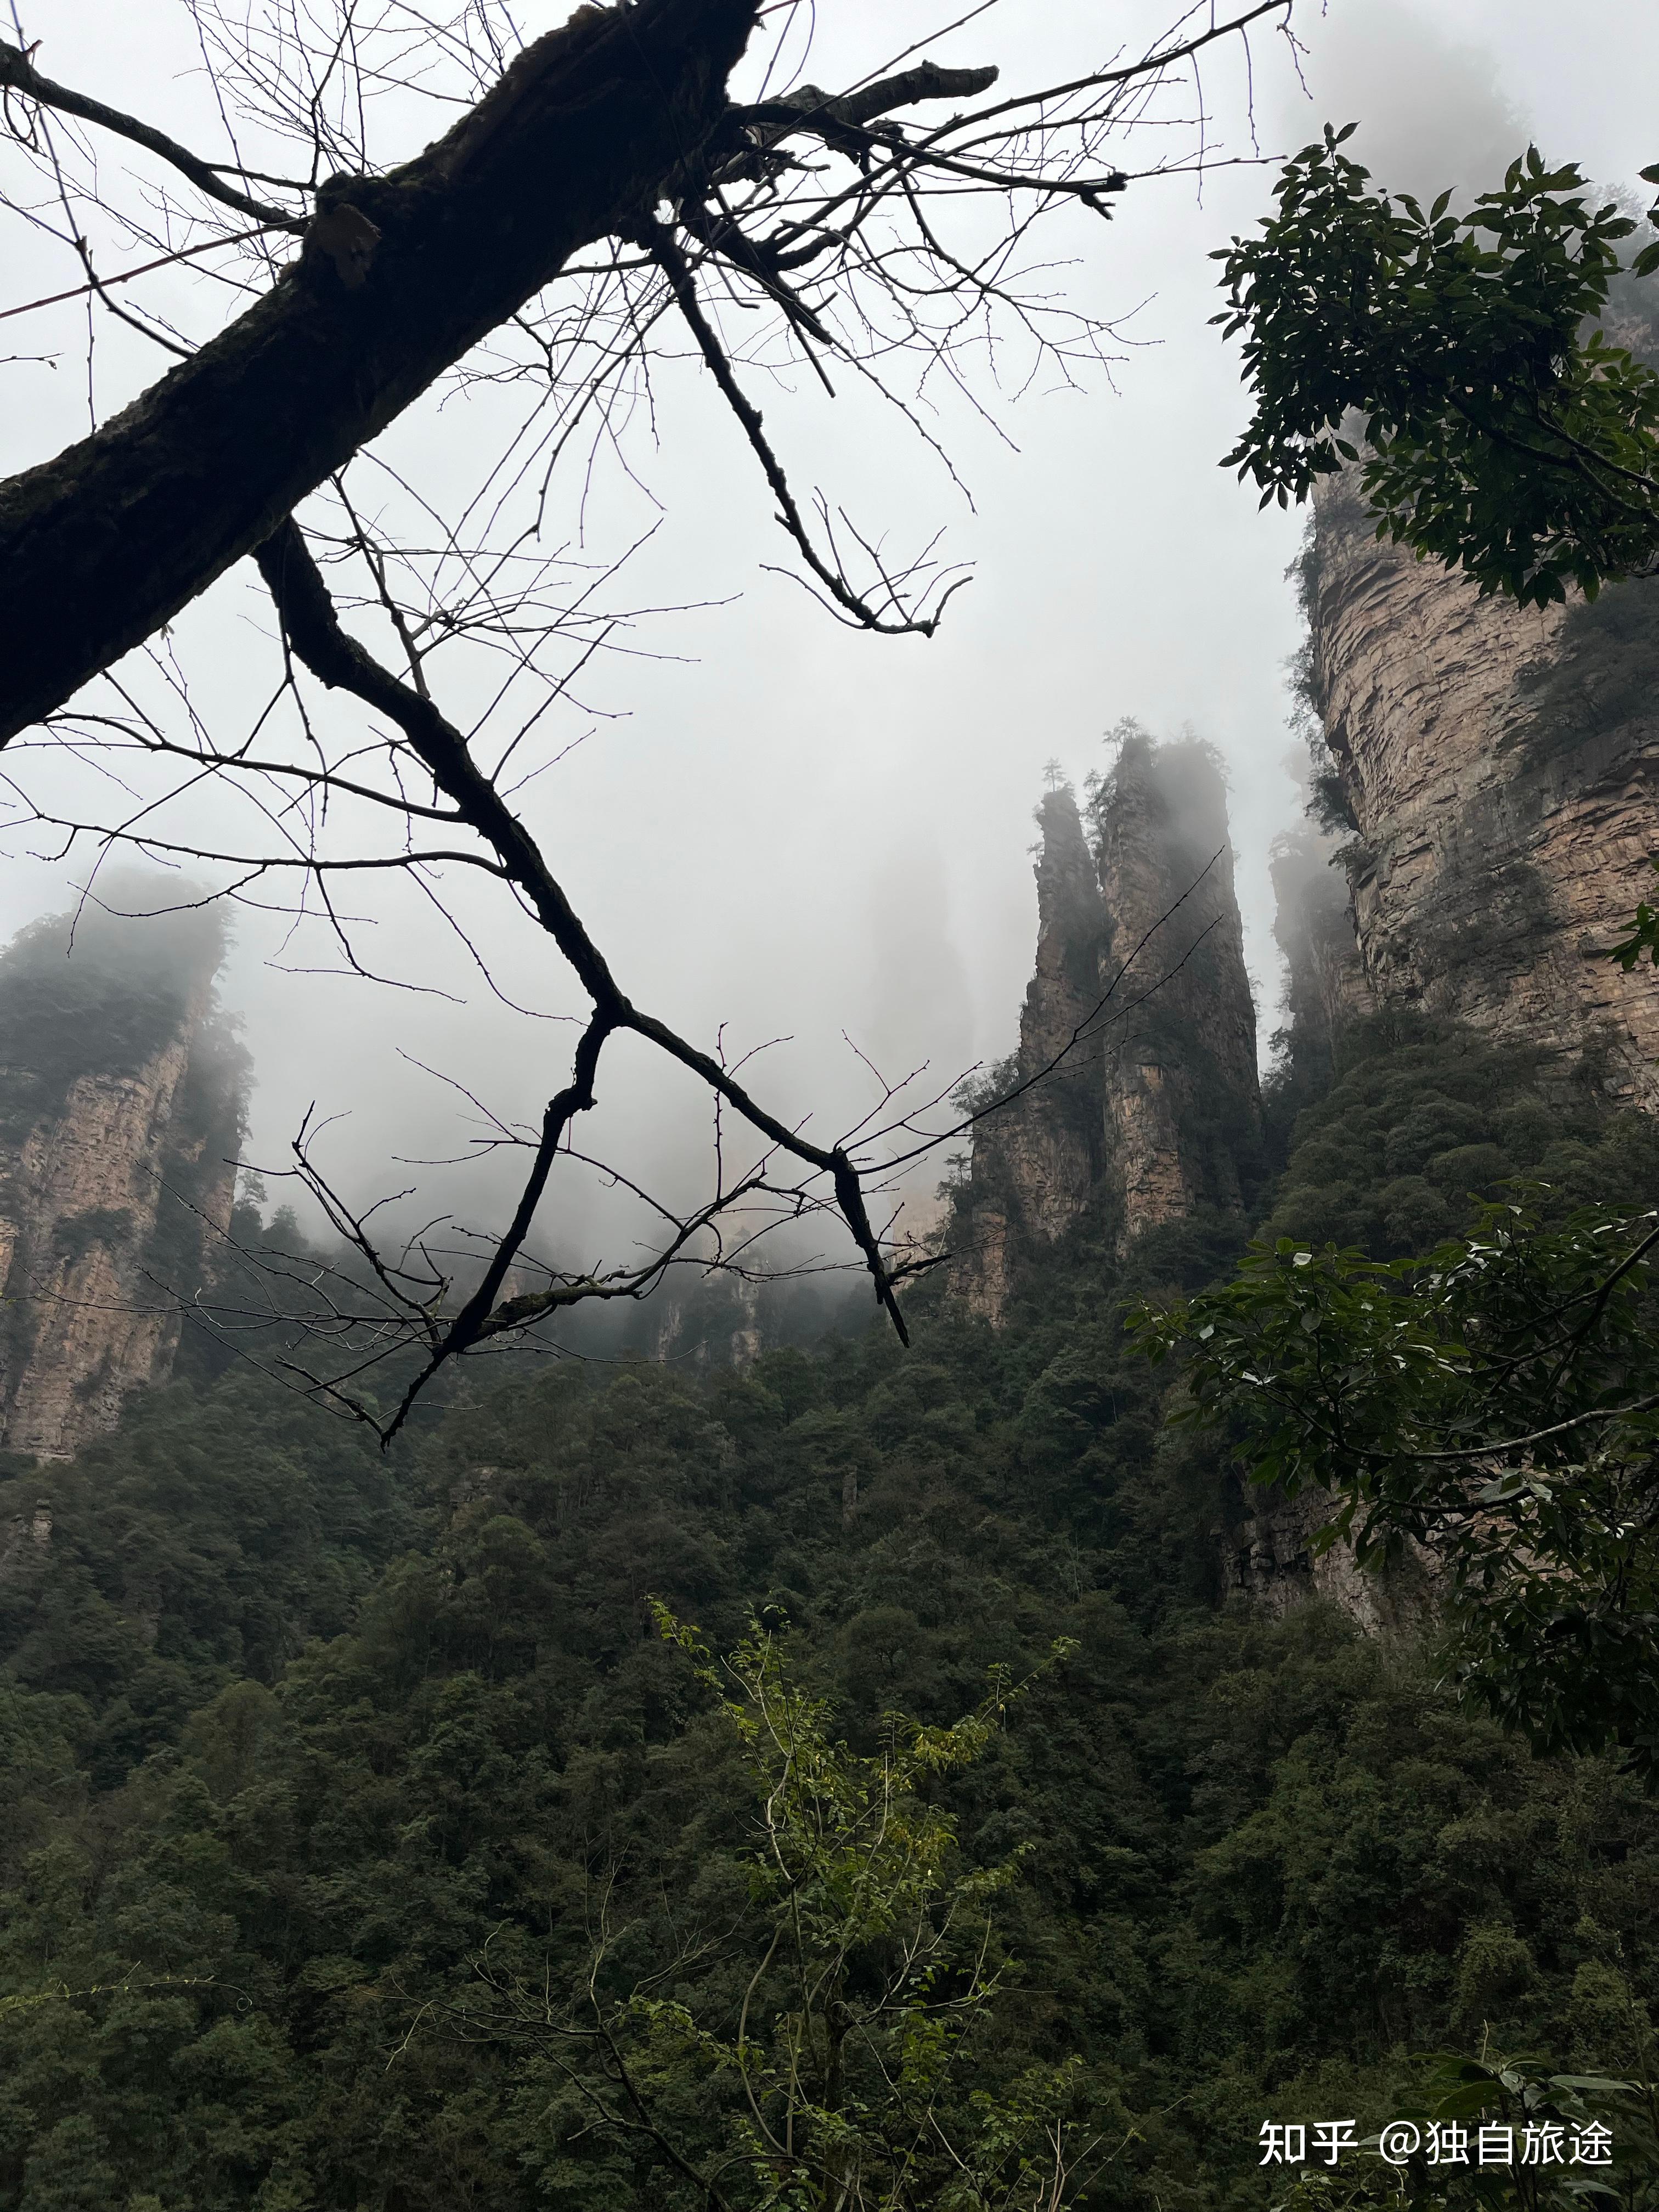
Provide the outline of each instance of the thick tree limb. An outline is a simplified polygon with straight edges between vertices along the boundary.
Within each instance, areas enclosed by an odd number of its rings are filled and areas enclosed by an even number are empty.
[[[998,80],[1000,71],[994,66],[951,70],[925,60],[910,69],[871,84],[862,89],[824,103],[821,94],[811,102],[814,107],[827,103],[837,121],[860,126],[899,107],[936,100],[972,98],[990,88]],[[799,90],[793,96],[794,105],[804,106],[809,104]]]
[[[0,744],[57,708],[82,684],[151,634],[275,529],[292,509],[473,345],[548,283],[572,253],[647,216],[725,114],[725,82],[752,27],[761,0],[640,0],[625,10],[589,9],[524,50],[487,96],[444,137],[387,178],[330,179],[301,256],[254,307],[90,437],[0,489]]]
[[[811,83],[744,112],[763,143],[772,143],[790,131],[806,125],[833,144],[850,130],[855,132],[896,109],[933,100],[972,98],[990,88],[1000,76],[997,67],[949,69],[927,61],[848,94],[837,97]]]

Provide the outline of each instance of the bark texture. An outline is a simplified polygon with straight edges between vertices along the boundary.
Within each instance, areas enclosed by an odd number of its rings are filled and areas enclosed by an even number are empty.
[[[704,149],[726,109],[725,84],[753,25],[760,0],[641,0],[624,9],[586,9],[526,49],[483,100],[444,137],[387,177],[331,179],[299,254],[256,306],[90,437],[0,487],[0,744],[61,705],[83,684],[150,635],[274,531],[293,507],[487,334],[545,286],[574,252],[647,216]]]

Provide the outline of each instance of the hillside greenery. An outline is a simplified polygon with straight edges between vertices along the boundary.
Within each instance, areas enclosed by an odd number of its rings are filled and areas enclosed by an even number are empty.
[[[1547,1756],[1454,1694],[1433,1644],[1367,1637],[1317,1601],[1275,1607],[1230,1588],[1224,1532],[1242,1510],[1225,1437],[1164,1425],[1164,1380],[1126,1340],[1127,1313],[1224,1276],[1240,1231],[1218,1215],[1153,1233],[1120,1266],[1093,1220],[1019,1283],[998,1333],[921,1289],[908,1353],[877,1329],[769,1350],[742,1370],[586,1358],[484,1368],[392,1458],[244,1367],[157,1393],[77,1462],[0,1469],[0,1716],[9,1784],[0,1818],[0,2203],[27,2212],[705,2211],[710,2205],[1046,2205],[1054,2145],[1074,2203],[1175,2212],[1281,2203],[1291,2177],[1260,2166],[1263,2121],[1353,2118],[1361,2130],[1422,2104],[1436,2050],[1631,2083],[1619,2130],[1639,2136],[1659,1986],[1659,1828],[1640,1779],[1614,1756]],[[1559,1069],[1426,1024],[1387,1022],[1342,1039],[1331,1091],[1297,1119],[1270,1231],[1406,1253],[1465,1224],[1469,1199],[1518,1174],[1551,1182],[1563,1207],[1655,1192],[1659,1150]],[[863,2021],[865,2073],[779,2072],[790,2039]],[[748,2089],[767,2115],[798,2109],[812,2172],[766,2154]],[[874,1803],[898,1808],[875,1887],[848,1883]],[[770,1713],[811,1784],[793,1799],[750,1721]],[[907,1983],[901,1928],[955,1932]],[[817,2013],[788,1978],[829,1959],[841,1977]],[[1334,2204],[1386,2179],[1374,2160],[1324,2188]],[[927,2169],[899,2156],[925,2089]]]
[[[1298,1120],[1297,1140],[1273,1213],[1231,1279],[1191,1298],[1148,1302],[1130,1324],[1156,1361],[1179,1354],[1182,1382],[1171,1419],[1227,1432],[1251,1483],[1317,1506],[1318,1544],[1348,1543],[1361,1568],[1433,1559],[1450,1667],[1462,1688],[1545,1751],[1618,1749],[1649,1775],[1659,1765],[1659,1540],[1656,1540],[1653,1471],[1659,1439],[1659,1315],[1650,1258],[1659,1241],[1659,1155],[1650,1116],[1598,1110],[1592,1063],[1577,1069],[1580,1094],[1528,1092],[1527,1075],[1548,1072],[1550,1060],[1395,1016],[1355,1030],[1328,1096]],[[1631,943],[1603,953],[1633,967],[1646,907]]]

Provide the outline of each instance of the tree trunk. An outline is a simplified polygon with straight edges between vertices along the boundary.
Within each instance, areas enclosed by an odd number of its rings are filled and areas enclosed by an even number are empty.
[[[708,142],[762,0],[638,0],[624,9],[586,9],[526,49],[477,107],[423,154],[384,179],[331,179],[301,252],[254,307],[88,439],[0,488],[0,744],[49,712],[175,615],[478,341],[546,286],[570,256],[650,211]]]

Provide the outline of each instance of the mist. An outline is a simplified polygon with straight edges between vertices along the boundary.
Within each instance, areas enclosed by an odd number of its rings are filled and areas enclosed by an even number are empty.
[[[1397,0],[1371,0],[1371,5],[1332,9],[1309,42],[1306,100],[1280,105],[1274,117],[1288,139],[1296,128],[1296,109],[1322,123],[1359,125],[1347,150],[1389,191],[1430,200],[1449,187],[1463,200],[1498,185],[1508,166],[1525,147],[1533,127],[1502,79],[1498,48],[1464,32],[1459,18],[1474,11],[1443,7],[1431,15]]]
[[[972,502],[908,428],[852,393],[779,405],[794,465],[860,517],[917,541],[939,521],[976,573],[933,641],[849,635],[765,563],[783,558],[763,483],[693,362],[664,367],[654,426],[636,427],[652,498],[615,472],[574,556],[603,564],[645,536],[616,588],[641,615],[588,677],[559,740],[572,747],[525,799],[550,860],[629,996],[708,1049],[718,1041],[781,1113],[825,1141],[862,1116],[898,1076],[934,1092],[1012,1048],[1036,934],[1030,819],[1051,757],[1077,782],[1108,766],[1107,733],[1127,715],[1164,739],[1190,732],[1218,747],[1230,779],[1240,905],[1264,1038],[1283,988],[1267,866],[1272,839],[1297,818],[1285,671],[1298,635],[1287,568],[1303,529],[1217,467],[1244,418],[1236,356],[1216,334],[1213,252],[1267,208],[1274,163],[1332,122],[1360,121],[1354,149],[1389,190],[1489,187],[1528,138],[1614,183],[1656,156],[1650,128],[1659,20],[1631,0],[1583,15],[1540,4],[1441,0],[1431,15],[1386,0],[1339,0],[1297,16],[1303,64],[1265,36],[1253,55],[1254,116],[1237,58],[1219,58],[1202,81],[1212,152],[1241,166],[1133,186],[1103,240],[1091,220],[1060,232],[1065,283],[1121,325],[1113,376],[1081,391],[1034,389],[987,423],[949,396],[931,426],[952,454]],[[255,1075],[246,1159],[280,1175],[307,1114],[325,1125],[315,1157],[355,1206],[410,1189],[403,1218],[447,1212],[473,1228],[499,1218],[521,1158],[493,1139],[491,1122],[528,1127],[565,1075],[580,994],[554,954],[496,885],[457,880],[453,908],[490,972],[407,883],[355,894],[356,974],[325,918],[298,927],[263,889],[233,911],[221,999],[241,1021]],[[707,1185],[711,1127],[708,1095],[629,1038],[613,1045],[581,1147],[682,1200]],[[36,9],[54,75],[161,110],[173,98],[170,59],[132,10],[100,4]],[[175,626],[200,677],[199,711],[228,714],[250,637],[270,637],[270,611],[246,563]],[[128,913],[168,901],[131,898],[30,825],[6,836],[0,926],[9,933],[78,896]],[[588,1264],[641,1217],[596,1174],[560,1179],[538,1225],[540,1249]],[[12,469],[85,431],[86,402],[68,368],[40,368],[0,433]],[[939,46],[948,61],[1019,58],[1030,70],[1079,9],[1015,1]],[[424,406],[382,441],[397,462],[450,481],[465,470],[453,422]],[[932,16],[860,0],[825,15],[810,74],[826,84],[874,23]],[[47,811],[78,766],[13,748],[13,773]],[[1162,19],[1137,5],[1113,32],[1133,43]],[[933,1164],[912,1179],[921,1201],[941,1170]],[[110,374],[155,375],[151,356]],[[565,11],[536,10],[527,36]]]

